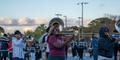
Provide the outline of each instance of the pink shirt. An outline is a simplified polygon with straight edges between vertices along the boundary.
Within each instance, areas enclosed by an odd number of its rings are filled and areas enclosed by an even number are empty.
[[[54,47],[53,43],[54,45],[54,43],[59,44],[63,44],[64,42],[65,41],[61,38],[59,37],[54,36],[56,35],[52,35],[48,37],[48,42],[50,50],[50,52],[49,52],[51,56],[65,56],[65,47],[59,48]]]

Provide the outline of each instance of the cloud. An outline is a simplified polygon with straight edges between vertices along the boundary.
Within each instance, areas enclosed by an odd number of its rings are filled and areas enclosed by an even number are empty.
[[[12,18],[8,17],[5,18],[1,17],[0,18],[0,24],[12,24]]]
[[[14,30],[19,30],[23,32],[29,30],[30,30],[34,31],[36,27],[40,24],[46,24],[47,25],[48,24],[50,19],[48,18],[49,19],[41,17],[36,17],[32,19],[27,17],[14,18],[6,17],[0,17],[0,25],[2,26],[3,24],[3,28],[4,28],[6,32],[14,32]],[[74,18],[67,18],[67,25],[68,27],[73,26],[78,26],[79,22],[79,20]],[[87,26],[88,24],[91,20],[89,19],[85,19],[84,22],[84,26]],[[63,21],[65,22],[64,18]],[[81,20],[80,21],[81,23]],[[22,26],[21,27],[21,25],[22,25]],[[9,26],[9,27],[8,28],[8,26]]]
[[[5,25],[17,26],[22,25],[29,26],[43,24],[48,24],[49,23],[48,19],[41,17],[36,17],[32,19],[27,17],[21,17],[17,19],[13,19],[9,17],[0,17],[0,25],[4,25],[7,26]],[[79,24],[79,20],[74,18],[68,18],[67,21],[67,25],[70,26],[78,26]],[[88,24],[91,20],[89,19],[85,19],[84,22],[84,26],[87,26]],[[63,19],[64,24],[65,22],[65,20]],[[80,21],[80,26],[81,24],[81,19]]]
[[[49,22],[44,18],[40,17],[36,17],[35,19],[34,17],[34,23],[37,24],[47,24]]]
[[[29,18],[25,17],[20,17],[22,18],[19,18],[17,22],[18,22],[19,25],[23,25],[28,24],[28,22]]]
[[[0,25],[7,26],[9,25],[14,26],[24,25],[28,26],[42,24],[47,24],[48,22],[45,18],[39,17],[37,17],[33,19],[31,19],[27,17],[22,17],[15,19],[14,17],[14,19],[6,17],[0,17]]]
[[[12,33],[16,30],[20,30],[22,32],[29,30],[34,31],[38,25],[43,24],[48,24],[48,22],[45,18],[39,17],[37,17],[33,19],[26,17],[14,18],[4,17],[0,17],[0,26],[2,26],[6,32],[8,32]]]

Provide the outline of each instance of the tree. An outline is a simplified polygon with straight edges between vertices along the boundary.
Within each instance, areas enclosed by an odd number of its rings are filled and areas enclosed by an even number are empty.
[[[3,35],[1,33],[4,33],[4,30],[1,26],[0,28],[0,37]]]
[[[0,28],[0,33],[3,32],[4,32],[4,30],[1,26]]]
[[[44,34],[46,30],[46,26],[43,24],[40,25],[35,29],[34,34],[35,40],[37,40],[38,41],[40,37]]]
[[[98,18],[90,22],[88,25],[89,30],[91,30],[91,32],[98,32],[102,22],[111,22],[112,20],[106,17],[100,17],[102,18]]]
[[[34,35],[32,30],[26,30],[28,31],[24,32],[25,36],[33,35],[32,36]]]

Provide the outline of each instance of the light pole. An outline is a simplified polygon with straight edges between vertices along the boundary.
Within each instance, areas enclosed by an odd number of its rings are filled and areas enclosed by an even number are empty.
[[[83,8],[85,4],[88,4],[88,2],[81,2],[81,3],[77,3],[77,5],[80,5],[81,4],[82,8],[82,17],[81,15],[82,19],[81,17],[82,21],[81,19],[82,25],[81,23],[82,27],[81,25],[82,29],[81,30],[82,37],[80,38],[83,38],[83,29],[84,23],[83,25],[84,20],[83,22],[84,18],[84,16],[83,18],[84,14],[83,16],[84,10]]]
[[[79,37],[78,37],[80,41],[80,27],[81,27],[80,22],[81,17],[78,17],[79,23],[79,29],[78,27],[79,32],[78,30],[78,35]]]
[[[58,17],[62,16],[62,14],[54,14]]]

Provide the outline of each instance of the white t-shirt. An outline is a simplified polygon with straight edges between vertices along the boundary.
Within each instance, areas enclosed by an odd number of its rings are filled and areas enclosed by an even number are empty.
[[[23,49],[25,46],[25,45],[22,38],[21,37],[18,41],[16,38],[17,37],[12,37],[12,41],[13,53],[13,57],[24,58],[24,53]]]

